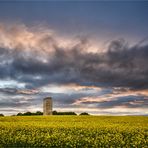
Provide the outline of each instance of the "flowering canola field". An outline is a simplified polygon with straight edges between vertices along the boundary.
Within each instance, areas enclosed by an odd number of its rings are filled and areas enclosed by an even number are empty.
[[[41,147],[64,148],[96,148],[100,147],[107,148],[113,148],[117,147],[122,148],[122,147],[127,148],[133,148],[131,147],[140,148],[148,148],[148,117],[140,116],[122,116],[124,117],[118,116],[45,116],[29,116],[21,117],[16,116],[12,117],[0,117],[0,148],[6,147],[22,147],[31,148],[35,147],[37,148]]]

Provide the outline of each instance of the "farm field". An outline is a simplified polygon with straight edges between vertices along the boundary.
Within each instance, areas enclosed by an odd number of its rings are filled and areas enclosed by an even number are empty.
[[[118,147],[125,147],[130,148],[134,147],[139,148],[148,148],[148,118],[143,116],[27,116],[23,117],[13,116],[11,117],[0,117],[0,147],[24,147],[28,148],[36,147],[36,148],[40,147],[69,148],[91,148],[91,147],[95,148],[102,147],[106,148],[113,147],[111,148]]]

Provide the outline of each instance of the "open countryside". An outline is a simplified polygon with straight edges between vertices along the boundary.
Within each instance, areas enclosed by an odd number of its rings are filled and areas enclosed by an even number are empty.
[[[0,148],[148,148],[148,0],[47,0],[0,0]]]

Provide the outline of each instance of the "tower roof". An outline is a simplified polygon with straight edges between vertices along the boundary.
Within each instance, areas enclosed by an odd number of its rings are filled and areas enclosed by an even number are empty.
[[[51,100],[53,98],[51,97],[48,97],[44,98],[44,100]]]

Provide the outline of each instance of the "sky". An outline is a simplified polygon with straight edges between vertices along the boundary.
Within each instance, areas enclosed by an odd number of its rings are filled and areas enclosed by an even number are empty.
[[[50,96],[53,98],[53,110],[60,111],[73,111],[77,113],[86,112],[97,115],[148,115],[148,28],[147,30],[148,22],[147,16],[148,12],[148,1],[58,1],[1,1],[0,4],[0,113],[7,115],[11,115],[23,112],[32,111],[30,112],[42,111],[43,98]]]

